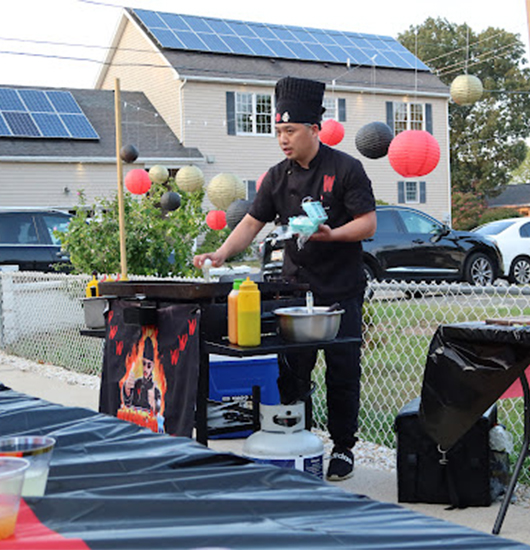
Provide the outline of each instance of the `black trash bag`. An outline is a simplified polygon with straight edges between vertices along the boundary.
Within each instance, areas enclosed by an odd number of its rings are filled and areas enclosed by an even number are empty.
[[[524,371],[530,362],[530,326],[504,326],[478,322],[442,326],[438,328],[430,344],[425,370],[421,395],[420,417],[425,431],[445,450],[450,449],[475,423],[488,408],[493,405],[496,401]]]

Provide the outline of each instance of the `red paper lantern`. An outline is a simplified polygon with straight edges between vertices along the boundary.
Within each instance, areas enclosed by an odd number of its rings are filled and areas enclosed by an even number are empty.
[[[259,177],[256,183],[256,191],[258,191],[262,183],[265,176],[266,176],[267,172],[265,172]]]
[[[151,185],[151,180],[149,176],[148,172],[142,169],[134,169],[129,171],[125,177],[125,184],[127,189],[133,194],[138,194],[138,195],[146,193],[150,189]]]
[[[391,165],[396,172],[405,177],[418,177],[423,176],[431,172],[438,164],[440,157],[440,148],[438,142],[429,132],[421,130],[408,130],[400,133],[394,138],[390,144],[388,151],[388,157]]]
[[[206,220],[207,226],[216,231],[223,229],[226,225],[226,213],[221,210],[213,210],[207,213]]]
[[[333,119],[328,119],[322,123],[322,126],[319,135],[320,141],[330,146],[334,146],[341,142],[344,137],[345,132],[344,127],[341,123]]]

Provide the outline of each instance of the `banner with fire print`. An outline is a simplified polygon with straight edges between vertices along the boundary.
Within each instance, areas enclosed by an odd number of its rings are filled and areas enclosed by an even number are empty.
[[[162,303],[158,304],[156,312],[156,325],[129,324],[124,320],[139,317],[127,314],[126,309],[141,307],[138,303],[121,300],[111,300],[110,307],[106,315],[106,335],[100,399],[100,411],[148,428],[155,432],[181,436],[191,437],[194,424],[199,365],[199,326],[200,311],[197,305]]]

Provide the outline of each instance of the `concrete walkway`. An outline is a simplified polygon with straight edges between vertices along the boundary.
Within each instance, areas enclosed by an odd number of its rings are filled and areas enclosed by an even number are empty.
[[[98,410],[99,390],[94,384],[84,385],[59,379],[55,376],[46,376],[45,368],[36,371],[31,369],[23,370],[12,364],[0,364],[0,382],[16,391],[68,406],[76,406]],[[353,478],[337,484],[346,491],[365,495],[375,500],[384,502],[397,503],[397,486],[396,473],[363,466],[357,466]],[[448,510],[446,505],[411,504],[400,504],[403,506],[416,511],[484,532],[491,533],[500,504],[496,503],[488,507],[476,507],[459,510]],[[514,502],[510,506],[501,531],[501,537],[512,539],[530,545],[530,504]],[[233,452],[240,455],[244,440],[212,440],[209,445],[216,450]]]

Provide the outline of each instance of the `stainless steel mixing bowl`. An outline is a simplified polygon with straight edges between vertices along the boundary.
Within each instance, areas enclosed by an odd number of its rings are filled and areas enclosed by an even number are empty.
[[[336,337],[340,327],[341,317],[345,310],[329,311],[329,307],[313,307],[311,312],[305,307],[288,307],[274,310],[278,323],[280,334],[286,341],[299,343],[319,341],[327,341],[332,340]]]

